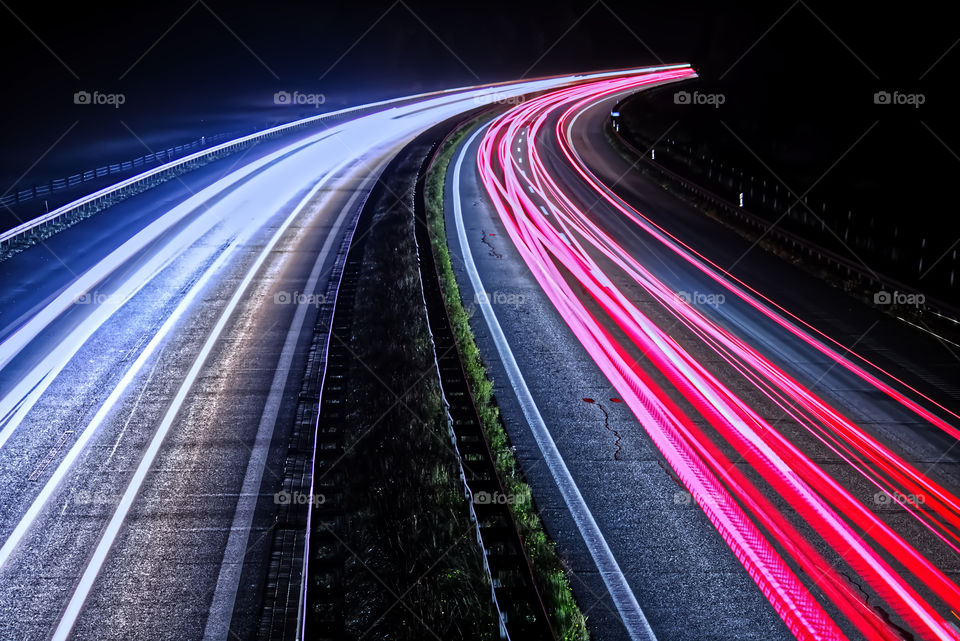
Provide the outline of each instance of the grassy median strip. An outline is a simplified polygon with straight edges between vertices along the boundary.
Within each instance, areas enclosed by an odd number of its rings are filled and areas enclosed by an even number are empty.
[[[589,638],[585,618],[574,598],[566,571],[552,541],[548,539],[532,500],[531,492],[518,466],[494,398],[492,382],[488,376],[469,324],[471,313],[464,307],[450,258],[444,222],[444,186],[449,164],[459,145],[479,123],[479,119],[459,129],[447,139],[437,153],[428,171],[425,184],[425,199],[428,225],[444,298],[457,344],[490,448],[495,460],[497,471],[511,499],[511,506],[556,634],[560,639],[581,641]]]
[[[414,239],[413,194],[420,163],[432,145],[421,140],[408,146],[389,167],[368,201],[371,217],[368,229],[357,232],[365,235],[355,294],[349,329],[333,337],[349,348],[348,368],[341,386],[349,390],[341,404],[348,428],[343,462],[337,466],[346,472],[344,547],[348,552],[345,566],[344,615],[347,638],[382,639],[496,639],[498,627],[481,549],[477,545],[456,457],[449,445],[449,433],[421,291],[417,251]]]

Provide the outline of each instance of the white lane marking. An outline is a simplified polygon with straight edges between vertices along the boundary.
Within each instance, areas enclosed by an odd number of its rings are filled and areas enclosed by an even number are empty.
[[[201,206],[207,198],[202,196],[209,190],[214,193],[295,148],[299,149],[341,132],[343,128],[337,125],[281,149],[238,170],[185,201],[143,230],[73,282],[58,296],[0,344],[0,370],[58,316],[67,310],[77,298],[108,276],[116,269],[186,214],[181,208]],[[27,375],[23,377],[18,385],[0,400],[0,448],[7,441],[43,393],[82,345],[110,314],[82,325],[85,331],[76,330]],[[636,73],[682,68],[690,65],[667,65],[592,74],[584,74],[521,83],[496,95],[513,96],[559,86],[584,78],[598,79]],[[118,301],[125,302],[135,294],[146,281],[142,278],[131,277],[114,293]],[[489,96],[489,88],[481,88],[448,100],[438,98],[432,101],[439,107],[462,102],[471,96]],[[465,91],[467,87],[419,95],[414,97]],[[167,219],[176,212],[180,212],[177,219],[171,222]],[[382,101],[366,107],[384,105],[394,101]],[[412,106],[393,109],[420,109]],[[520,173],[526,178],[526,172],[521,168]],[[381,115],[388,112],[381,112],[367,117]]]
[[[354,160],[348,159],[326,174],[310,191],[284,221],[261,251],[230,299],[193,363],[143,456],[80,579],[52,637],[52,641],[66,641],[74,625],[112,546],[165,438],[190,390],[229,319],[259,270],[281,237],[306,204],[328,181]]]
[[[59,295],[0,345],[0,371],[60,315],[66,312],[99,284],[187,216],[230,187],[254,175],[268,165],[290,153],[302,150],[341,132],[342,128],[338,127],[300,141],[252,162],[201,190],[155,220],[76,279]],[[166,252],[157,254],[125,279],[110,295],[108,303],[91,306],[92,311],[48,354],[0,401],[0,415],[15,411],[9,407],[16,405],[15,412],[0,432],[0,448],[4,445],[45,391],[94,332],[157,274],[178,257],[180,252],[216,225],[222,219],[207,215],[193,222],[166,244]]]
[[[344,125],[337,125],[278,150],[241,168],[204,189],[159,218],[71,283],[52,301],[0,343],[0,371],[14,358],[42,331],[60,315],[69,310],[77,298],[86,293],[194,209],[203,205],[208,198],[288,153],[298,150],[342,132]],[[18,385],[0,400],[0,426],[0,448],[7,441],[46,389],[90,336],[115,310],[99,308],[94,318],[90,317],[61,342],[59,347],[21,379]],[[500,90],[503,96],[514,96],[560,85],[574,80],[576,76],[519,83],[509,89]],[[139,274],[127,278],[113,295],[118,307],[138,292],[147,280]],[[471,97],[489,96],[490,88],[480,88],[465,94],[431,99],[428,104],[438,108],[464,102]],[[421,104],[393,108],[412,113],[420,112]],[[624,72],[607,72],[589,75],[597,78],[620,75]],[[202,234],[194,231],[184,236],[191,241]],[[382,101],[365,107],[389,104],[393,101]],[[365,118],[383,116],[388,112],[379,112]],[[50,375],[45,379],[41,376],[44,371]],[[437,92],[443,94],[459,90]]]
[[[109,455],[104,464],[105,467],[112,459],[132,420],[149,385],[160,362],[160,358],[158,357],[151,368],[147,378],[138,395],[132,407],[129,415],[111,450]]]
[[[912,322],[901,316],[894,316],[899,320],[934,337],[938,340],[952,345],[956,347],[960,348],[960,344],[950,340],[930,330]],[[948,317],[944,317],[951,321]]]
[[[655,635],[567,467],[549,431],[531,394],[491,304],[482,297],[479,306],[525,417],[552,475],[606,586],[630,638],[634,641],[656,641]],[[467,140],[458,156],[454,171],[453,186],[454,212],[458,237],[465,268],[475,291],[486,291],[473,259],[463,220],[462,205],[460,197],[461,173],[463,161],[472,142],[485,128],[480,128]]]
[[[260,497],[259,490],[283,395],[299,338],[302,332],[308,305],[298,305],[285,340],[275,372],[269,394],[261,416],[254,447],[251,454],[224,554],[217,583],[205,626],[203,641],[226,640],[230,632],[230,627],[254,514]],[[307,293],[315,292],[326,259],[348,214],[388,161],[392,153],[371,172],[363,189],[355,191],[341,211],[326,238],[303,291]]]
[[[74,462],[79,456],[94,433],[125,390],[165,337],[180,318],[204,285],[212,278],[236,247],[232,244],[213,262],[184,297],[121,379],[63,459],[13,531],[0,549],[0,569],[5,565],[13,551],[19,544]]]
[[[214,326],[180,386],[140,462],[98,543],[52,637],[53,641],[61,641],[67,638],[94,583],[142,485],[178,412],[224,328],[259,269],[282,236],[304,206],[328,181],[354,160],[348,159],[330,171],[317,183],[283,222],[257,257],[230,299]],[[49,485],[59,483],[62,474],[50,479]],[[190,293],[195,293],[201,284],[199,280]],[[106,404],[97,415],[104,417]],[[149,344],[154,345],[160,333]],[[73,462],[65,459],[64,464]]]

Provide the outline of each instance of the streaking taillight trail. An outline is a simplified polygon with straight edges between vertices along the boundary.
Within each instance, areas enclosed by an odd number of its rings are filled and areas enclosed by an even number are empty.
[[[527,266],[570,329],[623,398],[670,466],[797,639],[845,639],[844,632],[813,594],[822,595],[865,639],[901,639],[889,620],[878,613],[845,575],[855,572],[920,639],[960,639],[941,613],[960,609],[960,589],[939,568],[872,511],[637,307],[610,277],[628,278],[667,310],[672,317],[765,398],[875,488],[892,496],[924,496],[923,507],[915,501],[896,502],[920,525],[953,551],[960,551],[960,500],[846,417],[747,342],[682,299],[611,237],[548,170],[538,146],[538,136],[554,137],[564,159],[601,202],[633,222],[652,241],[669,250],[781,328],[928,423],[957,439],[958,429],[882,379],[882,375],[909,392],[916,391],[830,339],[730,275],[625,203],[591,173],[574,150],[568,130],[579,113],[600,100],[644,87],[690,78],[695,72],[687,67],[606,79],[551,92],[509,110],[492,122],[482,138],[477,159],[480,177],[510,237]],[[709,436],[635,360],[639,351],[716,433]],[[791,518],[800,518],[818,534],[833,563],[798,531]],[[751,480],[732,463],[724,448],[749,463],[757,476]],[[777,502],[764,495],[757,479],[777,494]]]

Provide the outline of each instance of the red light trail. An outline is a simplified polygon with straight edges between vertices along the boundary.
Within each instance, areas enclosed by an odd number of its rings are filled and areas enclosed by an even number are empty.
[[[960,553],[960,500],[845,416],[741,338],[680,297],[600,227],[549,172],[540,155],[541,135],[557,144],[563,157],[604,205],[633,222],[642,233],[696,269],[736,299],[923,420],[956,440],[960,430],[894,387],[894,383],[953,417],[957,416],[833,340],[729,274],[617,197],[579,160],[568,132],[577,115],[598,101],[639,88],[692,77],[693,69],[681,68],[602,80],[551,92],[514,107],[493,121],[483,136],[477,158],[480,177],[515,247],[560,315],[630,409],[694,499],[797,639],[845,639],[845,634],[814,595],[820,593],[865,639],[901,639],[888,620],[867,604],[864,594],[846,576],[851,570],[883,600],[920,639],[960,639],[940,612],[960,609],[960,589],[942,571],[801,449],[652,320],[612,281],[626,277],[659,303],[676,321],[794,423],[902,509],[948,548]],[[709,436],[635,360],[638,350],[717,434]],[[831,563],[790,519],[799,517],[819,537]],[[748,478],[726,452],[733,452],[756,472]],[[759,479],[777,494],[774,502],[757,486]]]

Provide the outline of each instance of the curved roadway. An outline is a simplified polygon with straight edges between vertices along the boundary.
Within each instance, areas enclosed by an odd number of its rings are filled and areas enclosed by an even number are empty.
[[[204,639],[251,638],[255,633],[270,532],[287,440],[318,301],[342,241],[382,168],[408,141],[432,125],[491,102],[582,81],[581,77],[564,77],[434,94],[315,131],[271,142],[214,163],[131,198],[1,263],[0,312],[0,638],[7,640],[72,639]]]
[[[605,140],[604,129],[612,104],[644,83],[674,81],[678,74],[629,82],[613,80],[556,93],[519,106],[478,132],[461,150],[448,183],[448,232],[465,298],[481,302],[473,324],[493,374],[503,413],[549,527],[576,572],[575,590],[588,611],[595,638],[729,639],[842,638],[956,638],[958,517],[957,416],[957,364],[943,345],[850,298],[760,250],[639,174]]]

